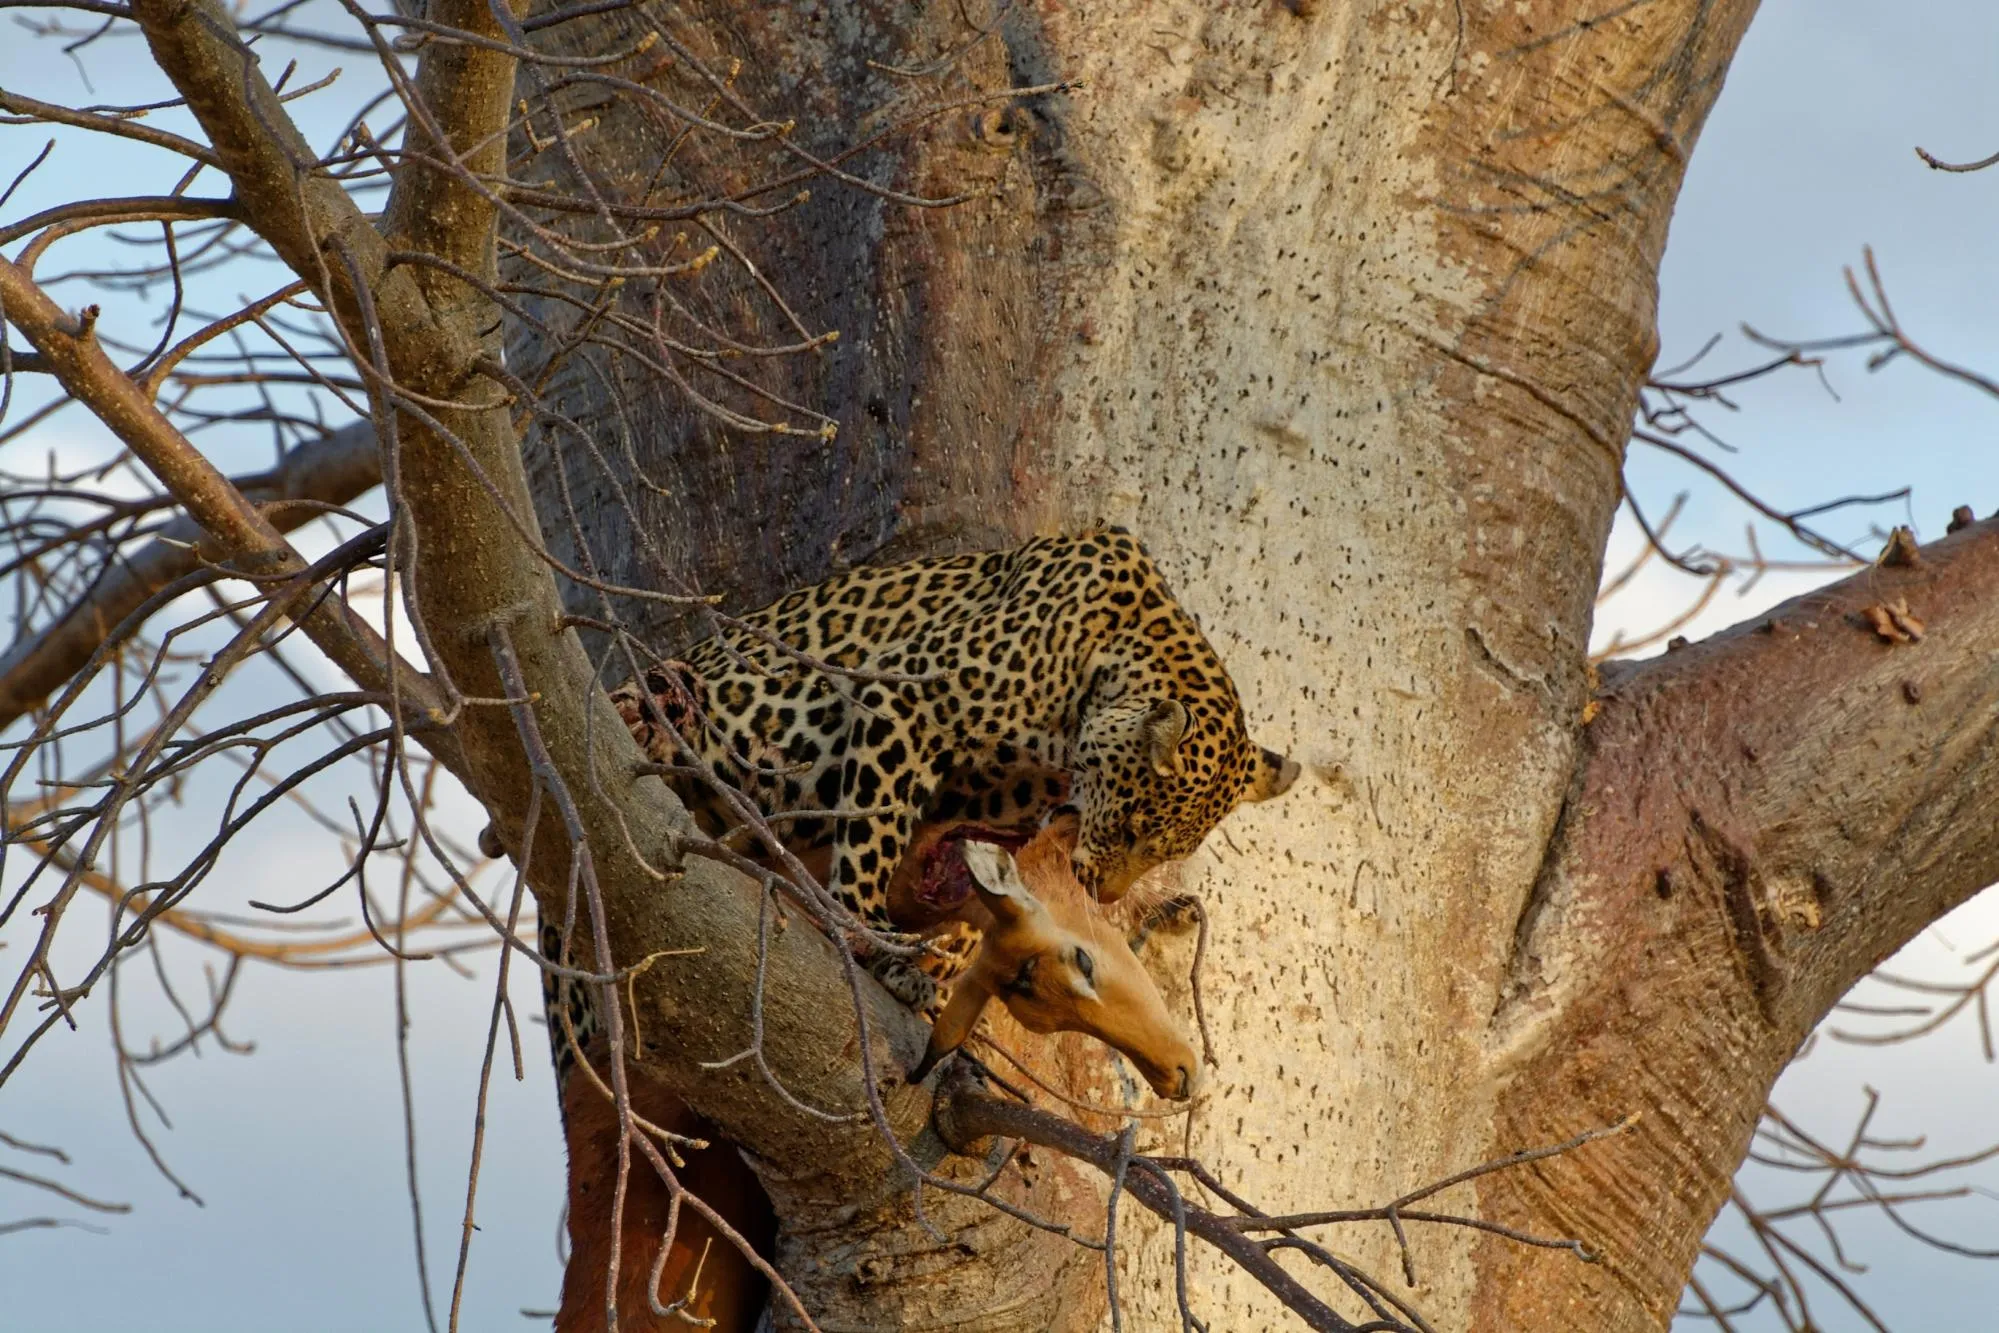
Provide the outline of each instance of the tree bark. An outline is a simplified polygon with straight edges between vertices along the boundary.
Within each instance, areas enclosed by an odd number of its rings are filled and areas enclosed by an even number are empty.
[[[1922,549],[1916,563],[1879,566],[1703,643],[1609,675],[1548,862],[1521,918],[1511,986],[1494,1020],[1492,1056],[1505,1081],[1494,1122],[1501,1139],[1530,1140],[1583,1115],[1643,1115],[1637,1129],[1593,1153],[1482,1181],[1486,1216],[1588,1235],[1606,1261],[1580,1281],[1555,1282],[1540,1256],[1483,1244],[1478,1312],[1485,1327],[1643,1327],[1646,1316],[1663,1323],[1754,1130],[1767,1091],[1815,1025],[1851,985],[1931,922],[1999,878],[1999,830],[1983,810],[1999,767],[1999,693],[1991,666],[1999,649],[1999,521],[1985,521]],[[1869,608],[1903,607],[1924,626],[1921,641],[1897,645],[1874,630]]]
[[[775,218],[724,225],[813,334],[837,328],[839,342],[771,367],[776,392],[838,421],[832,442],[727,432],[609,357],[570,359],[562,410],[602,443],[603,470],[551,431],[533,453],[547,528],[604,535],[595,552],[609,576],[692,586],[749,606],[851,560],[983,545],[1102,520],[1129,524],[1146,540],[1230,663],[1260,736],[1305,761],[1311,776],[1279,807],[1241,811],[1181,873],[1214,912],[1219,1066],[1194,1149],[1272,1210],[1376,1202],[1523,1142],[1505,1112],[1522,1065],[1500,1013],[1513,992],[1515,942],[1574,779],[1586,692],[1584,644],[1635,391],[1652,358],[1656,267],[1682,168],[1753,5],[1680,3],[1616,11],[1543,0],[1523,6],[1401,5],[1011,7],[982,41],[941,7],[868,5],[853,25],[812,23],[803,8],[711,4],[678,9],[668,29],[713,60],[741,57],[740,95],[828,156],[916,109],[1011,86],[1071,81],[1078,89],[954,111],[844,165],[879,188],[974,200],[938,210],[816,181],[811,202]],[[1440,1327],[1486,1317],[1514,1262],[1453,1232],[1415,1237],[1419,1295]],[[587,162],[634,201],[658,165],[659,132],[637,108],[597,106]],[[797,340],[745,267],[717,261],[690,294],[770,342]],[[1172,1257],[1156,1238],[1128,1248],[1130,1317],[1148,1328],[1172,1319]],[[1239,1328],[1281,1323],[1266,1296],[1197,1248],[1195,1288]],[[1651,1327],[1684,1278],[1686,1250],[1667,1246],[1637,1296],[1597,1327]],[[1552,1141],[1639,1106],[1555,1101],[1531,1126]],[[684,190],[747,183],[773,159],[747,151],[668,178]],[[1378,1271],[1393,1270],[1391,1239],[1379,1228],[1337,1242]],[[1567,1211],[1521,1210],[1597,1239],[1589,1199],[1564,1198]],[[1573,1259],[1536,1276],[1551,1299],[1597,1280]],[[601,51],[620,39],[573,24],[552,36]],[[638,493],[641,534],[629,533],[612,488]],[[948,71],[919,81],[889,71],[927,67],[971,43]],[[1744,1085],[1727,1123],[1752,1115],[1761,1091]],[[574,516],[557,503],[555,468],[565,466]],[[1708,1185],[1719,1189],[1735,1163],[1716,1156]]]
[[[1107,520],[1137,529],[1230,663],[1260,738],[1305,760],[1309,775],[1282,804],[1245,808],[1177,873],[1213,919],[1206,1002],[1219,1049],[1190,1150],[1272,1213],[1377,1203],[1477,1162],[1636,1116],[1625,1136],[1461,1186],[1439,1203],[1591,1248],[1598,1265],[1457,1228],[1413,1235],[1414,1296],[1440,1328],[1661,1328],[1776,1075],[1817,1020],[1866,969],[1999,873],[1999,834],[1979,806],[1999,775],[1999,521],[1974,526],[1701,645],[1591,681],[1583,652],[1635,394],[1652,358],[1656,268],[1681,171],[1754,4],[1688,0],[1592,9],[1578,2],[1093,6],[694,4],[588,14],[535,29],[549,51],[622,59],[516,69],[517,28],[503,7],[443,0],[425,12],[479,40],[430,44],[413,79],[424,106],[379,225],[324,173],[215,0],[134,0],[131,13],[233,182],[233,207],[336,315],[372,385],[399,566],[432,677],[335,607],[302,628],[369,688],[395,689],[527,864],[544,913],[578,910],[595,970],[652,961],[599,1000],[613,1030],[628,1017],[645,1087],[713,1124],[756,1163],[777,1211],[779,1269],[826,1327],[1072,1328],[1096,1320],[1093,1254],[963,1196],[930,1189],[919,1217],[902,1154],[971,1182],[985,1166],[948,1155],[927,1093],[896,1078],[923,1047],[922,1024],[854,975],[829,940],[771,916],[742,875],[681,853],[687,814],[651,780],[594,678],[619,674],[560,614],[601,610],[613,584],[708,593],[747,606],[850,562],[998,543]],[[11,321],[68,388],[117,427],[224,555],[308,578],[274,520],[223,479],[19,267],[2,263]],[[604,244],[611,202],[652,210],[654,276],[615,284],[549,261],[542,226]],[[1127,1322],[1165,1328],[1178,1319],[1168,1238],[1133,1212],[1117,1253]],[[1104,1183],[1064,1164],[1002,1174],[1000,1197],[1093,1234]],[[1271,1292],[1200,1247],[1189,1255],[1196,1306],[1232,1328],[1283,1325]],[[642,599],[619,609],[665,648],[699,629],[699,608]],[[1377,1274],[1401,1261],[1383,1226],[1329,1238]],[[803,1115],[793,1099],[850,1113],[868,1103],[862,1060],[884,1073],[877,1125]],[[754,1008],[770,1079],[742,1061]],[[1088,1063],[1072,1041],[1051,1050],[1072,1083]],[[1186,937],[1162,941],[1162,972],[1184,971]],[[630,1136],[600,1113],[588,1133],[615,1148]],[[954,1144],[1018,1114],[996,1104]],[[534,547],[533,512],[566,579]]]
[[[1195,3],[971,13],[947,6],[691,5],[570,20],[536,37],[557,52],[625,50],[651,24],[674,38],[639,74],[695,110],[752,108],[792,129],[750,140],[688,134],[670,106],[582,81],[519,87],[536,123],[514,143],[528,185],[658,206],[657,263],[712,262],[602,296],[514,260],[523,293],[506,369],[551,397],[526,441],[526,477],[476,412],[462,426],[505,503],[536,502],[577,610],[600,607],[591,579],[716,593],[742,607],[854,561],[985,545],[1104,520],[1136,528],[1229,660],[1261,738],[1305,760],[1311,776],[1283,804],[1239,813],[1180,874],[1211,905],[1218,1060],[1192,1150],[1272,1212],[1378,1202],[1476,1161],[1639,1113],[1631,1136],[1478,1187],[1486,1216],[1588,1243],[1600,1267],[1446,1229],[1413,1237],[1419,1301],[1442,1328],[1660,1327],[1776,1071],[1846,984],[1999,869],[1973,800],[1991,775],[1994,535],[1983,528],[1718,643],[1615,678],[1592,723],[1584,644],[1635,391],[1652,358],[1656,267],[1680,174],[1753,4],[1706,0],[1594,10],[1570,0],[1339,6],[1299,3],[1220,10]],[[470,692],[506,694],[482,654],[499,610],[519,631],[554,769],[570,775],[605,882],[612,957],[705,949],[643,979],[649,1069],[764,1162],[780,1221],[779,1264],[809,1306],[839,1325],[918,1326],[982,1308],[986,1327],[1046,1327],[1073,1250],[961,1200],[928,1200],[941,1249],[867,1135],[789,1118],[757,1081],[697,1072],[739,1045],[756,901],[708,867],[650,889],[642,849],[670,842],[673,812],[609,779],[632,755],[577,686],[590,668],[550,623],[554,594],[433,438],[405,454],[407,500],[423,526],[425,614],[453,631],[442,664]],[[857,1031],[822,1001],[841,986],[824,944],[793,930],[777,946],[769,1055],[793,1087],[852,1091]],[[408,384],[447,397],[461,386],[481,325],[431,273],[416,288],[452,355],[396,362]],[[1155,1328],[1175,1319],[1171,1252],[1135,1218],[1121,1249],[1127,1319]],[[469,779],[507,823],[531,778],[511,736],[468,718]],[[1196,1302],[1237,1328],[1282,1325],[1269,1295],[1197,1247]],[[1852,614],[1893,591],[1932,623],[1923,644],[1891,648]],[[494,99],[490,51],[430,67],[440,104]],[[690,330],[798,353],[698,365],[666,342]],[[605,309],[659,336],[655,365],[592,342]],[[481,206],[446,186],[389,212],[414,232]],[[890,1120],[931,1161],[921,1095],[892,1089]],[[1380,1227],[1332,1242],[1378,1273],[1397,1262]],[[651,602],[626,611],[666,647],[696,627]],[[874,1004],[885,1067],[912,1042],[913,1025]],[[536,864],[545,910],[560,904],[563,845]],[[580,239],[606,240],[588,211],[549,215]],[[1076,1209],[1077,1177],[1022,1199]],[[722,196],[736,208],[674,213],[673,201]],[[527,604],[496,608],[493,588],[535,588]],[[223,145],[240,190],[257,173]]]

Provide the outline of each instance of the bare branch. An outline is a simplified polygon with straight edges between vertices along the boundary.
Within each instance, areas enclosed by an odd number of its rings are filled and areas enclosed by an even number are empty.
[[[176,429],[130,378],[110,362],[86,323],[66,315],[12,262],[0,257],[0,297],[7,321],[19,328],[54,365],[66,391],[92,409],[140,458],[246,575],[287,577],[307,567],[280,532]],[[338,598],[312,597],[304,628],[335,663],[366,688],[386,688],[392,673],[404,679],[403,690],[424,716],[443,718],[445,709],[417,671],[394,660],[385,643]]]
[[[82,668],[113,628],[151,596],[207,562],[226,559],[229,553],[193,520],[182,518],[167,526],[139,550],[108,562],[86,595],[53,618],[47,626],[0,657],[0,728],[8,725]],[[320,505],[345,505],[380,482],[380,464],[371,426],[359,422],[295,450],[274,470],[234,479],[229,485],[255,503],[276,533],[289,532],[320,515]]]

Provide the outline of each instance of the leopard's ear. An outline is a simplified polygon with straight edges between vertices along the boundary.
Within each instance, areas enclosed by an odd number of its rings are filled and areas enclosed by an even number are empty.
[[[1140,723],[1147,759],[1154,772],[1162,777],[1176,776],[1184,770],[1184,761],[1178,749],[1192,721],[1186,705],[1168,697],[1153,703]]]
[[[1249,782],[1242,798],[1245,802],[1261,802],[1280,796],[1293,785],[1301,769],[1296,761],[1263,747],[1258,747],[1257,756],[1252,760]]]

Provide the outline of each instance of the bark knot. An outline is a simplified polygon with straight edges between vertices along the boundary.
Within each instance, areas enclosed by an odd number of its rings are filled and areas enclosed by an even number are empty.
[[[1788,985],[1788,970],[1784,962],[1780,912],[1760,893],[1753,847],[1695,809],[1688,810],[1687,858],[1697,875],[1717,887],[1731,935],[1759,1009],[1766,1022],[1776,1024],[1778,1007]]]

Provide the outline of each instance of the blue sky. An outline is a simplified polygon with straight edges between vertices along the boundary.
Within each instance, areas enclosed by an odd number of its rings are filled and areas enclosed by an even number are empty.
[[[50,1043],[0,1098],[0,1130],[65,1146],[75,1158],[67,1183],[135,1206],[103,1235],[48,1231],[0,1239],[0,1282],[7,1325],[222,1330],[282,1325],[301,1330],[418,1328],[387,971],[298,974],[246,971],[230,1035],[257,1050],[169,1063],[152,1078],[175,1127],[157,1134],[173,1166],[207,1202],[196,1209],[157,1176],[125,1128],[101,1025]],[[1999,255],[1990,227],[1999,210],[1999,175],[1935,174],[1916,161],[1915,144],[1959,160],[1999,150],[1999,7],[1986,0],[1916,0],[1893,7],[1850,0],[1766,0],[1696,153],[1670,239],[1660,313],[1663,364],[1691,355],[1714,333],[1727,335],[1704,366],[1720,372],[1755,360],[1737,325],[1804,338],[1858,329],[1840,274],[1871,242],[1905,325],[1939,356],[1999,372]],[[1739,392],[1740,412],[1706,417],[1735,446],[1734,475],[1780,505],[1911,485],[1909,503],[1874,516],[1938,536],[1953,505],[1999,509],[1999,403],[1903,363],[1872,374],[1853,354],[1828,362],[1825,380],[1797,371]],[[527,1028],[527,1081],[496,1080],[466,1328],[527,1328],[518,1311],[554,1303],[562,1165],[541,1032]],[[1823,1042],[1785,1078],[1778,1100],[1814,1127],[1838,1136],[1860,1109],[1863,1082],[1884,1089],[1883,1132],[1927,1132],[1941,1149],[1982,1146],[1999,1099],[1999,1072],[1981,1059],[1968,1023],[1922,1044],[1879,1051]],[[482,956],[470,981],[433,966],[411,972],[417,1121],[433,1282],[448,1291],[492,964]],[[1853,1229],[1875,1270],[1860,1280],[1898,1329],[1969,1328],[1968,1312],[1999,1297],[1999,1267],[1937,1257],[1861,1221]],[[322,879],[333,853],[302,818],[262,825],[212,885],[224,901],[301,888]],[[1681,462],[1641,450],[1631,462],[1631,483],[1655,515],[1683,488],[1695,493],[1675,537],[1739,550],[1742,516]],[[9,218],[71,195],[79,171],[132,193],[170,186],[151,154],[66,139],[61,156],[7,208]],[[0,86],[64,100],[91,96],[59,52],[0,27]],[[1925,935],[1907,966],[1958,976],[1966,953],[1999,936],[1999,908],[1979,902]],[[1645,628],[1686,603],[1686,582],[1653,568],[1606,610],[1599,638],[1621,625]],[[99,98],[128,102],[156,94],[155,80],[131,42],[88,56]],[[1721,627],[1814,580],[1771,576],[1745,598],[1726,591],[1691,632]],[[76,457],[102,446],[102,434],[79,415],[46,432],[36,444]],[[1968,1239],[1999,1245],[1999,1203],[1981,1196],[1960,1207]],[[269,440],[246,430],[216,443],[226,467],[256,466]],[[41,143],[34,130],[0,134],[0,176],[10,176]],[[44,1207],[0,1187],[0,1219]],[[1829,519],[1834,535],[1862,543],[1869,518]],[[1621,523],[1609,562],[1636,551],[1636,533]],[[364,62],[308,58],[301,78]],[[521,1013],[538,1011],[531,977],[515,987]],[[1825,1328],[1860,1327],[1827,1305]],[[150,343],[142,320],[120,328]]]

